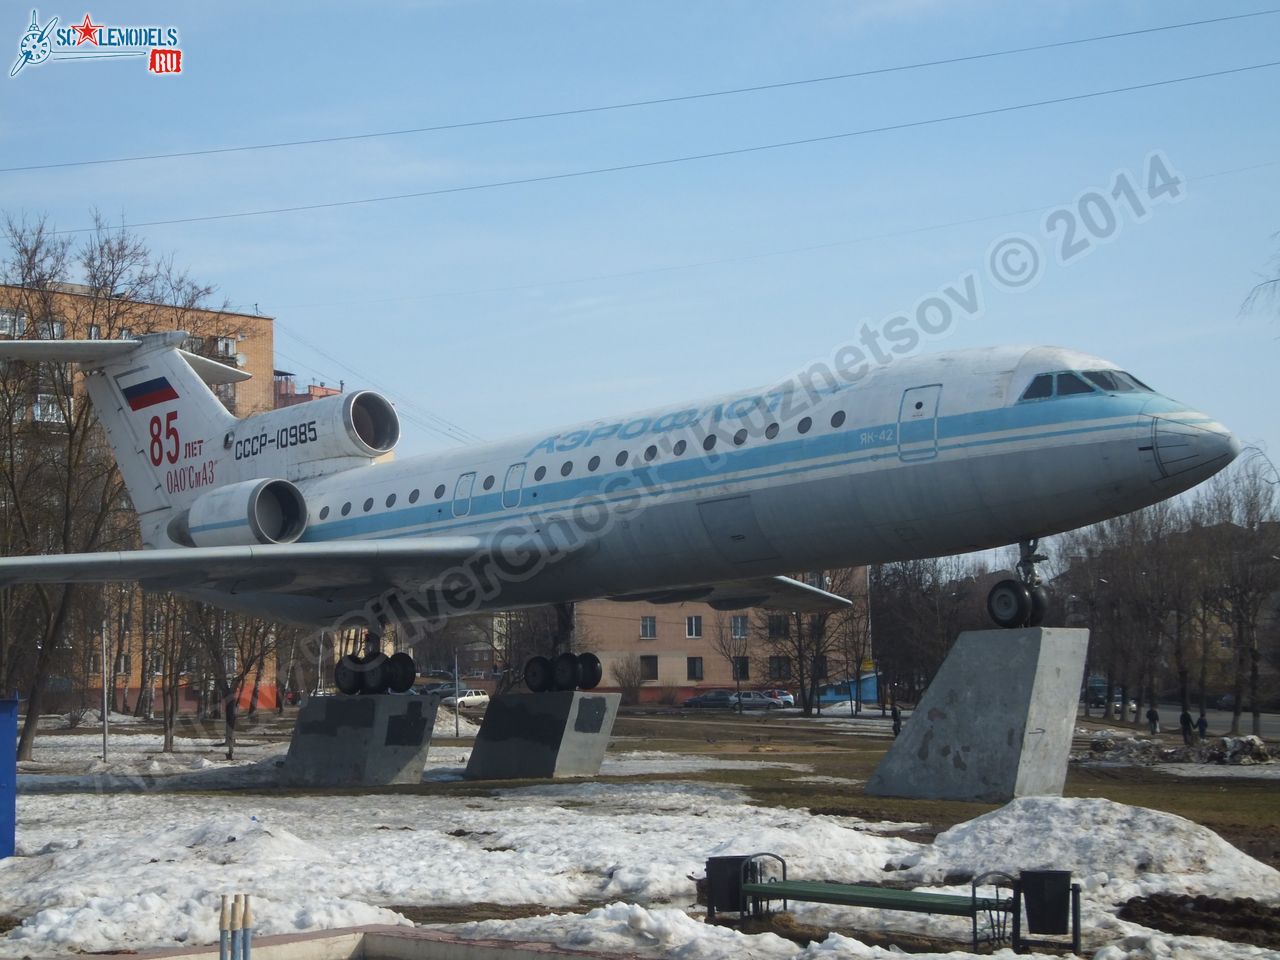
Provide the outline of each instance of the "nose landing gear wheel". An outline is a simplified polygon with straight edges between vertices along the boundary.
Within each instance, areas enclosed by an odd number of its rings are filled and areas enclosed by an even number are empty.
[[[1032,611],[1032,597],[1026,586],[1016,580],[1006,579],[996,584],[989,593],[987,603],[988,613],[997,625],[1006,628],[1021,627],[1027,623]]]

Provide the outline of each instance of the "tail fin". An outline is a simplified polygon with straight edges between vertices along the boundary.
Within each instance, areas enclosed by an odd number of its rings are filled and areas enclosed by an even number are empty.
[[[81,341],[25,340],[0,342],[0,359],[78,363],[86,373],[85,383],[98,417],[106,431],[135,508],[140,515],[190,504],[198,495],[223,482],[215,473],[224,438],[237,422],[210,389],[209,385],[247,380],[250,374],[179,349],[187,335],[179,331],[141,336],[135,340]]]

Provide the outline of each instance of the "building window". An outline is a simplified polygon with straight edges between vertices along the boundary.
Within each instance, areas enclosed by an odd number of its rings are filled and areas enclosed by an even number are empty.
[[[750,669],[749,658],[745,656],[736,656],[732,658],[733,679],[738,680],[746,680],[750,679]]]
[[[656,616],[642,616],[640,619],[640,639],[657,639],[656,622]]]
[[[788,634],[788,627],[787,616],[784,614],[770,614],[768,620],[768,632],[769,638],[775,640],[785,638]]]
[[[214,350],[215,356],[224,359],[233,359],[236,355],[236,342],[234,337],[216,337],[214,343]]]
[[[641,655],[640,658],[642,680],[649,681],[656,681],[658,678],[658,657],[655,655]]]
[[[703,668],[703,657],[687,657],[687,679],[691,681],[701,681],[704,679]]]
[[[686,617],[686,638],[702,638],[702,617],[698,615]]]
[[[732,639],[746,639],[748,632],[748,615],[732,615],[730,623],[730,635]]]
[[[41,338],[60,340],[65,338],[65,322],[58,319],[51,319],[44,321],[41,325]]]
[[[789,680],[791,677],[791,663],[789,657],[783,656],[770,656],[769,661],[769,678],[775,680]]]
[[[66,423],[66,418],[63,409],[54,395],[41,394],[36,396],[36,401],[32,408],[32,419],[37,422],[50,423]],[[73,400],[68,399],[67,404],[69,412]]]
[[[818,655],[813,658],[813,663],[812,676],[819,680],[826,679],[828,675],[828,670],[827,657],[824,655]]]
[[[26,334],[26,316],[21,311],[10,309],[0,309],[0,335],[20,337]]]
[[[122,327],[119,332],[119,339],[124,340],[132,339],[131,329],[127,327]]]
[[[93,340],[101,339],[101,326],[98,324],[90,324],[88,327],[88,339]]]

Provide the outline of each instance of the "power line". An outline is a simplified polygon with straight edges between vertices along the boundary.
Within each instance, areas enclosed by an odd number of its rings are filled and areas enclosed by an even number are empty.
[[[497,287],[457,290],[397,297],[374,298],[366,297],[345,301],[330,300],[323,303],[281,305],[279,309],[313,309],[323,306],[348,306],[354,304],[402,303],[455,297],[478,296],[621,279],[738,263],[767,258],[805,253],[853,245],[897,239],[955,227],[976,225],[1023,215],[1040,213],[1053,204],[1046,204],[886,232],[805,245],[710,259],[569,278],[534,281]],[[1280,166],[1279,159],[1244,166],[1220,170],[1184,178],[1190,184],[1241,173]]]
[[[355,141],[541,120],[692,101],[804,86],[977,61],[1084,44],[1280,14],[1280,7],[1258,11],[1165,25],[968,55],[902,64],[853,72],[696,93],[487,119],[392,130],[254,144],[206,148],[197,150],[4,167],[0,173],[8,173],[213,155]]]
[[[1242,73],[1280,66],[1280,60],[1264,63],[1006,106],[820,136],[619,165],[407,193],[328,202],[132,223],[131,228],[175,225],[218,221],[366,205],[557,181],[741,155],[922,127],[1092,99]],[[54,235],[93,232],[95,227],[50,231]]]
[[[435,413],[408,396],[399,397],[399,406],[411,408],[404,411],[405,418],[417,423],[427,429],[460,443],[483,442],[483,438]],[[395,395],[391,390],[356,370],[337,357],[316,346],[295,333],[277,319],[274,324],[276,329],[372,386],[391,396]],[[416,408],[422,416],[415,416],[412,408]]]

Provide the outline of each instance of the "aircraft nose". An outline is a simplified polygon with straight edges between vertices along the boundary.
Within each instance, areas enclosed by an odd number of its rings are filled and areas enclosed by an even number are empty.
[[[1141,419],[1150,421],[1150,448],[1157,481],[1164,480],[1191,486],[1215,474],[1232,462],[1240,452],[1242,446],[1226,427],[1199,413],[1187,411],[1175,417],[1168,415],[1144,415]]]

